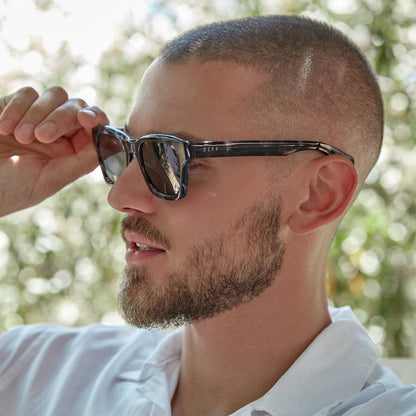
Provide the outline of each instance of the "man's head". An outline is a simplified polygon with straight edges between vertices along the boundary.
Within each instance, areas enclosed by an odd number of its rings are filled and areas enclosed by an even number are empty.
[[[161,59],[167,63],[181,63],[189,61],[204,62],[228,62],[253,69],[264,75],[265,79],[245,104],[246,114],[263,134],[265,138],[298,139],[320,140],[337,146],[355,158],[361,184],[377,159],[380,151],[383,132],[383,106],[376,78],[368,62],[359,49],[343,34],[327,24],[296,16],[259,16],[250,18],[212,24],[189,31],[170,42],[161,53]]]
[[[165,201],[151,194],[135,162],[131,163],[113,186],[108,199],[113,207],[127,214],[122,230],[128,247],[126,274],[122,284],[120,303],[129,322],[138,325],[169,322],[191,322],[210,317],[250,302],[279,281],[282,289],[287,285],[293,295],[323,299],[321,288],[312,294],[309,274],[322,277],[327,249],[336,226],[356,193],[357,174],[352,162],[342,155],[327,156],[315,151],[305,151],[286,157],[263,156],[226,158],[196,159],[190,170],[189,189],[186,197],[178,201]],[[299,18],[288,17],[261,17],[206,26],[187,33],[170,43],[146,73],[128,123],[130,136],[138,137],[151,133],[174,135],[192,141],[312,140],[328,143],[355,157],[359,180],[361,184],[379,154],[382,131],[382,111],[379,91],[371,70],[358,50],[339,33],[322,24]],[[291,279],[276,279],[280,274]]]

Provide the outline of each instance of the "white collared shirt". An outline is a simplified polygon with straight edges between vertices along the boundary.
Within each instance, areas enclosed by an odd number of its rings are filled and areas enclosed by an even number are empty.
[[[44,325],[18,327],[0,336],[0,415],[9,416],[125,416],[170,416],[170,402],[176,388],[179,374],[183,327],[168,335],[156,330],[142,330],[126,327],[109,327],[98,325],[82,328],[63,328]],[[416,386],[403,386],[391,372],[377,363],[378,355],[376,348],[363,328],[354,317],[349,308],[330,309],[332,323],[312,343],[290,368],[264,396],[235,412],[232,416],[416,416]]]

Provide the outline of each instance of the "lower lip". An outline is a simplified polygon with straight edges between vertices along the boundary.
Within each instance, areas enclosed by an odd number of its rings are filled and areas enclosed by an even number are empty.
[[[132,248],[134,249],[128,249],[126,255],[126,262],[130,265],[136,265],[141,264],[146,261],[154,258],[159,255],[163,254],[166,252],[159,250],[142,250],[136,249]]]

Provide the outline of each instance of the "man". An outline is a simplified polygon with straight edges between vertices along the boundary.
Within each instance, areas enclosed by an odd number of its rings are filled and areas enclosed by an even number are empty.
[[[107,182],[112,184],[108,203],[126,215],[122,224],[127,264],[120,288],[119,303],[125,319],[134,327],[185,325],[168,335],[155,330],[96,326],[71,330],[46,326],[23,327],[8,332],[0,338],[0,402],[7,415],[294,415],[416,415],[415,387],[401,385],[392,373],[377,363],[377,350],[348,308],[328,310],[325,289],[325,271],[329,247],[340,221],[378,157],[382,141],[383,117],[381,98],[376,79],[363,55],[341,34],[324,24],[292,16],[266,16],[210,25],[188,32],[169,44],[144,75],[135,104],[124,130],[109,127],[105,113],[79,99],[69,99],[62,88],[50,88],[40,96],[30,87],[3,98],[0,104],[1,162],[1,215],[34,205],[97,166],[96,151]]]

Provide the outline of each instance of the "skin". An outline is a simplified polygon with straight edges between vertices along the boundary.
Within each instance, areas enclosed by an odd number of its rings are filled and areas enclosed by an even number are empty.
[[[5,215],[34,205],[49,197],[68,184],[97,167],[97,160],[91,141],[90,129],[96,125],[109,122],[107,116],[97,107],[88,107],[82,99],[69,99],[67,94],[61,87],[54,87],[47,90],[40,96],[33,88],[25,87],[15,93],[0,99],[0,215]],[[22,135],[21,126],[30,126],[28,136]],[[48,124],[53,127],[47,132],[42,131],[42,127]]]
[[[325,292],[325,278],[327,255],[333,235],[341,218],[354,196],[357,188],[357,174],[351,163],[341,156],[324,156],[316,152],[302,152],[286,158],[274,159],[273,163],[257,157],[204,160],[191,177],[189,193],[184,199],[176,202],[162,201],[150,193],[135,163],[130,165],[112,188],[108,198],[110,205],[129,216],[143,218],[169,238],[170,247],[163,253],[139,261],[154,289],[162,288],[168,275],[180,267],[190,245],[201,243],[201,238],[215,238],[217,233],[229,233],[231,223],[267,194],[280,201],[280,236],[286,248],[281,268],[272,284],[253,300],[211,318],[194,322],[185,327],[182,362],[178,386],[172,401],[172,415],[227,415],[266,393],[321,331],[330,323]],[[149,68],[141,85],[137,101],[128,120],[131,135],[137,137],[153,132],[190,135],[210,140],[264,140],[242,110],[253,90],[264,80],[263,75],[248,69],[221,62],[166,64],[157,60]],[[52,169],[67,184],[79,176],[79,171],[67,172],[61,168],[63,160],[69,164],[75,160],[82,164],[90,160],[89,128],[106,121],[106,117],[99,109],[87,107],[81,100],[69,101],[50,93],[38,99],[23,92],[0,101],[0,134],[0,170],[12,166],[11,155],[19,154],[30,163],[37,158],[36,169],[29,163],[30,168],[48,185],[31,193],[31,197],[16,195],[5,180],[0,186],[10,196],[2,201],[2,215],[30,205],[57,191],[59,186],[50,182]],[[18,135],[18,126],[24,124],[22,120],[34,122],[36,142]],[[51,136],[43,136],[39,130],[45,118],[59,126],[60,131]],[[14,166],[15,182],[23,183],[27,176],[19,166],[20,160]],[[245,255],[235,234],[235,256]],[[2,123],[7,119],[14,121],[7,130]],[[63,152],[59,147],[63,141],[68,147]],[[64,128],[60,120],[68,120]],[[34,114],[43,114],[34,121]],[[89,169],[95,166],[91,161]]]

